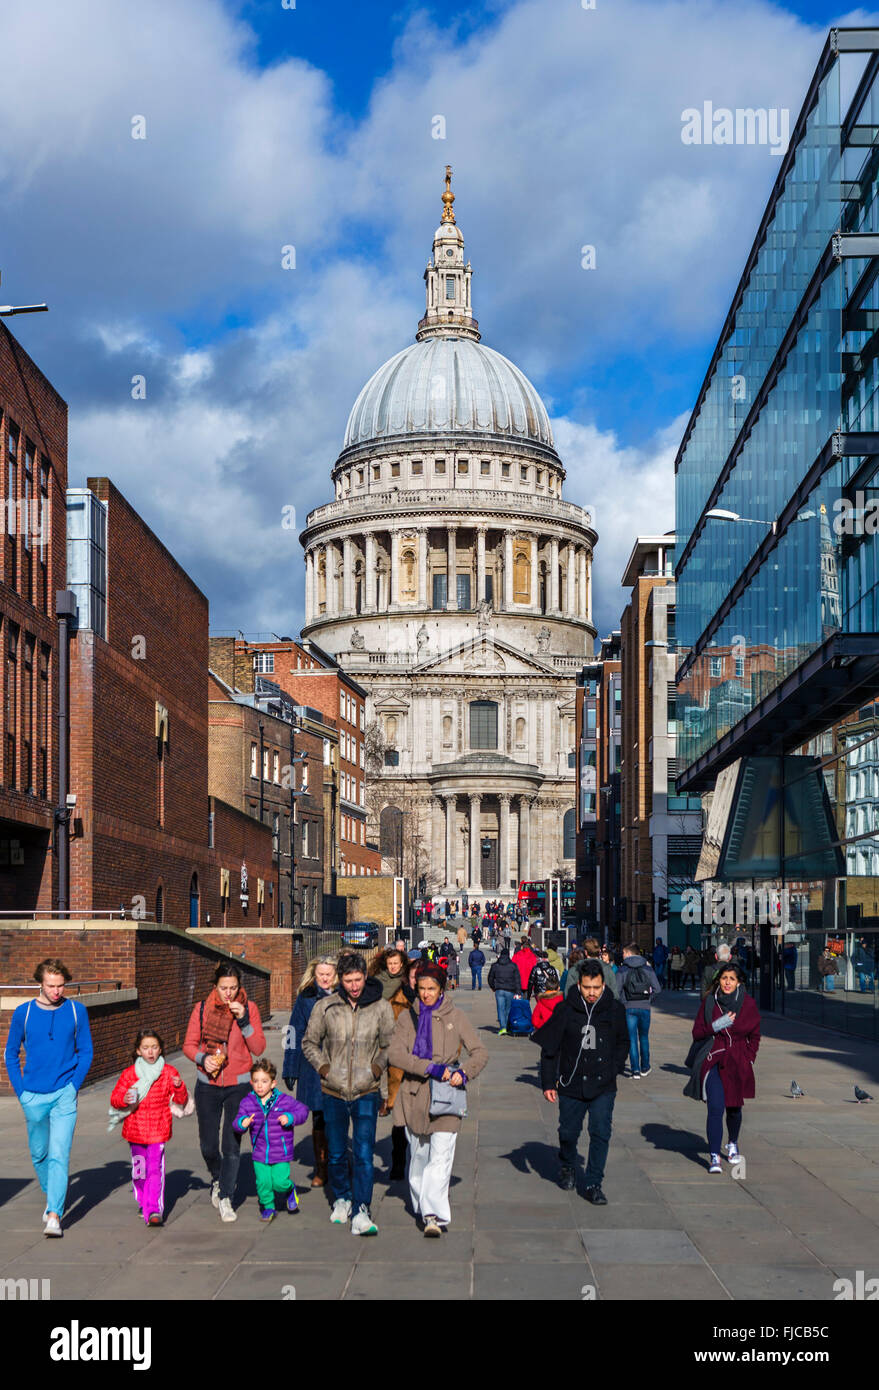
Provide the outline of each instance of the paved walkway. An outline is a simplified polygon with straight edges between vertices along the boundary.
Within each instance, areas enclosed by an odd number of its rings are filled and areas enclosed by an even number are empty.
[[[381,1231],[376,1239],[359,1239],[329,1223],[326,1191],[309,1189],[311,1141],[304,1133],[294,1173],[300,1185],[302,1214],[259,1226],[249,1158],[242,1163],[242,1204],[236,1224],[223,1226],[210,1204],[194,1118],[177,1122],[168,1154],[167,1225],[146,1231],[130,1196],[128,1146],[106,1132],[109,1081],[81,1092],[65,1238],[49,1243],[40,1235],[42,1202],[28,1159],[17,1101],[0,1100],[0,1277],[50,1278],[53,1299],[283,1299],[415,1299],[766,1299],[833,1300],[835,1278],[879,1275],[879,1104],[857,1106],[851,1089],[855,1081],[879,1097],[879,1047],[783,1020],[768,1020],[757,1067],[759,1098],[747,1104],[741,1144],[747,1160],[745,1180],[707,1175],[703,1107],[682,1097],[683,1068],[696,996],[662,996],[652,1023],[653,1073],[641,1081],[621,1079],[605,1188],[610,1204],[598,1210],[556,1186],[556,1113],[537,1088],[537,1049],[530,1041],[497,1037],[492,994],[469,992],[469,975],[455,1002],[470,1013],[489,1045],[490,1064],[472,1088],[471,1110],[459,1139],[452,1190],[452,1229],[439,1241],[424,1241],[406,1210],[406,1186],[376,1183],[373,1212]],[[379,1121],[378,1174],[389,1164],[390,1121]],[[268,1034],[269,1052],[280,1062],[282,1018]],[[786,1098],[793,1077],[807,1093],[800,1101]],[[195,1069],[181,1062],[188,1085]]]

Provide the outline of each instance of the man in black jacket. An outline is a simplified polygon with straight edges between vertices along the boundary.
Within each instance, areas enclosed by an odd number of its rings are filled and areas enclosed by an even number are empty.
[[[503,950],[496,961],[491,966],[488,977],[488,986],[495,994],[499,1029],[498,1036],[508,1034],[507,1026],[511,1004],[515,996],[521,993],[521,981],[518,969],[512,962],[508,950]]]
[[[590,1139],[585,1179],[587,1200],[596,1205],[607,1204],[601,1187],[611,1135],[617,1076],[623,1071],[628,1050],[628,1033],[625,1009],[606,987],[600,961],[586,959],[576,988],[557,1006],[549,1020],[532,1036],[541,1046],[541,1086],[547,1101],[559,1103],[559,1185],[566,1190],[574,1189],[578,1142],[587,1113]]]

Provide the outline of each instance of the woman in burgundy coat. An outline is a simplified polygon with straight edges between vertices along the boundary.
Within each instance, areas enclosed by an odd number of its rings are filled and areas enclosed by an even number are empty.
[[[745,988],[746,977],[739,966],[730,963],[722,972],[703,1000],[693,1027],[694,1044],[707,1043],[707,1051],[700,1067],[701,1095],[708,1105],[707,1132],[711,1173],[720,1173],[724,1109],[726,1113],[728,1140],[725,1151],[730,1164],[742,1159],[737,1144],[741,1126],[743,1101],[755,1096],[754,1063],[760,1043],[760,1015],[756,1004]]]

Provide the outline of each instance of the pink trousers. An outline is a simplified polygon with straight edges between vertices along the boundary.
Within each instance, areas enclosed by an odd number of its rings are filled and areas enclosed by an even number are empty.
[[[151,1214],[157,1213],[162,1217],[164,1210],[164,1190],[165,1178],[164,1143],[157,1143],[146,1145],[131,1143],[132,1165],[132,1183],[136,1200],[141,1209],[145,1224]]]

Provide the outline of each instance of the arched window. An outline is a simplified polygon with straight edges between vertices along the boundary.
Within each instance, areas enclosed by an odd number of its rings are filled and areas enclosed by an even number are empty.
[[[395,859],[399,854],[402,823],[402,815],[398,807],[389,805],[382,810],[380,818],[380,849],[383,856]]]
[[[563,823],[563,859],[574,859],[576,854],[575,810],[571,808],[565,812]]]
[[[474,701],[469,704],[470,722],[470,749],[498,749],[498,722],[497,717],[498,707],[496,703],[491,701]]]
[[[155,922],[162,923],[164,919],[164,893],[163,886],[160,882],[156,890],[155,905]]]
[[[200,919],[199,906],[199,892],[198,877],[197,873],[193,873],[190,886],[190,900],[189,923],[190,929],[198,928]]]

